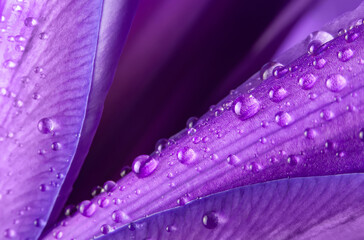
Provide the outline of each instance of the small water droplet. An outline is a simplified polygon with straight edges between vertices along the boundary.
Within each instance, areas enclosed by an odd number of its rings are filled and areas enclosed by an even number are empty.
[[[61,239],[63,236],[63,232],[61,231],[56,231],[58,232],[54,232],[53,235],[55,239]]]
[[[39,189],[40,191],[44,192],[49,188],[44,184],[40,184]]]
[[[47,40],[49,37],[47,33],[46,32],[42,32],[39,34],[39,38],[42,40]]]
[[[148,177],[150,175],[155,171],[159,163],[159,161],[154,158],[147,155],[141,155],[137,157],[136,157],[133,162],[132,167],[133,172],[140,178]]]
[[[273,74],[276,78],[280,78],[284,76],[288,73],[288,68],[287,68],[283,66],[278,66],[273,69]]]
[[[310,73],[308,73],[299,78],[298,83],[301,87],[301,88],[305,90],[309,90],[309,89],[313,88],[313,87],[317,80],[317,77],[314,75]]]
[[[166,139],[162,138],[164,139],[159,139],[156,144],[155,146],[155,150],[159,152],[161,152],[167,148],[168,146],[168,139]]]
[[[338,92],[342,90],[347,85],[347,81],[346,78],[339,74],[331,74],[326,81],[326,86],[330,91],[334,92]]]
[[[3,64],[4,67],[8,69],[12,69],[16,67],[17,65],[17,63],[13,60],[6,60]]]
[[[203,215],[202,220],[203,226],[208,229],[214,229],[218,226],[219,222],[219,220],[218,215],[214,212],[208,212]]]
[[[241,162],[240,158],[235,155],[231,154],[227,157],[227,160],[228,164],[235,166],[237,165]]]
[[[359,33],[357,32],[351,32],[345,35],[345,40],[349,43],[353,42],[359,37]]]
[[[327,63],[325,59],[324,58],[320,58],[315,60],[314,60],[313,64],[316,69],[322,69],[326,64]]]
[[[100,228],[100,232],[103,234],[107,234],[111,232],[112,231],[112,227],[111,226],[107,224],[103,224]]]
[[[53,142],[51,146],[52,150],[57,151],[61,149],[62,145],[58,142]]]
[[[295,155],[292,155],[288,157],[287,162],[289,165],[293,166],[297,165],[300,161],[300,158],[299,157]]]
[[[193,149],[188,147],[185,147],[181,149],[177,152],[177,157],[180,162],[184,164],[190,164],[196,161],[197,159],[197,155]]]
[[[288,94],[286,90],[282,87],[278,86],[273,86],[269,91],[269,97],[271,100],[272,101],[277,103],[281,101],[285,98],[286,98]]]
[[[37,21],[36,19],[31,17],[27,17],[24,21],[24,25],[28,27],[32,27],[36,26],[38,22]]]
[[[108,198],[104,197],[101,198],[97,200],[99,201],[97,202],[100,207],[102,208],[106,208],[108,205],[109,207],[110,201]]]
[[[98,186],[97,186],[93,188],[91,192],[91,196],[94,197],[98,195],[104,191],[104,189],[102,187]]]
[[[121,178],[122,178],[132,171],[131,167],[127,166],[125,166],[121,169],[120,174]]]
[[[344,49],[338,52],[338,55],[337,55],[339,59],[340,60],[344,62],[348,61],[349,60],[353,57],[354,53],[353,50],[349,49],[351,48],[347,48],[345,49]]]
[[[273,75],[273,71],[276,67],[280,66],[284,66],[282,64],[275,62],[269,62],[264,65],[263,66],[260,70],[260,77],[262,80],[266,80],[267,79]]]
[[[328,121],[334,118],[335,115],[334,114],[331,110],[326,109],[322,111],[321,110],[320,116],[321,118],[327,121]]]
[[[64,215],[68,217],[71,216],[72,216],[77,212],[77,208],[73,205],[70,205],[66,206],[64,211]]]
[[[103,188],[106,192],[112,192],[116,190],[117,186],[115,182],[110,180],[106,182],[105,181]]]
[[[337,149],[338,145],[336,142],[329,140],[328,139],[325,143],[325,148],[330,149],[328,150],[333,150]]]
[[[47,134],[52,132],[54,128],[54,124],[52,120],[48,118],[42,118],[38,123],[38,128],[39,132],[44,133],[42,134]]]
[[[16,236],[17,235],[15,230],[11,229],[6,229],[4,233],[5,238],[15,238]]]
[[[330,33],[323,31],[314,31],[316,32],[312,32],[308,37],[308,42],[309,40],[308,47],[308,52],[312,54],[316,55],[320,53],[324,50],[325,50],[327,45],[324,44],[334,39],[333,38],[333,37]]]
[[[278,112],[275,116],[275,120],[279,126],[284,127],[288,126],[293,120],[290,114],[286,112],[280,111],[282,112]]]
[[[314,100],[319,96],[315,93],[309,93],[309,95],[308,96],[310,100]]]
[[[97,208],[96,206],[97,205],[92,202],[88,200],[84,200],[86,201],[81,202],[79,207],[79,211],[83,216],[87,217],[91,217],[95,212]]]
[[[257,99],[255,99],[251,94],[249,97],[241,96],[236,99],[233,104],[233,108],[232,108],[234,112],[241,120],[245,120],[250,118],[257,114],[260,108],[260,105]]]
[[[35,227],[44,227],[46,225],[46,221],[42,219],[38,218],[36,219],[35,219],[33,223]]]
[[[197,123],[198,119],[197,117],[191,117],[187,120],[186,125],[186,126],[189,130],[189,128],[194,128]]]
[[[362,128],[359,133],[359,137],[363,142],[364,140],[364,128]]]
[[[111,216],[113,221],[117,223],[125,222],[129,220],[130,219],[128,215],[124,212],[121,210],[115,210],[112,214]]]
[[[304,136],[309,139],[313,139],[316,138],[317,134],[318,135],[316,130],[309,128],[307,128],[304,132]]]

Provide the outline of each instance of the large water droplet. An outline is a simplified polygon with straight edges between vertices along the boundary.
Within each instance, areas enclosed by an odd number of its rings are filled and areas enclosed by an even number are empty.
[[[130,219],[128,215],[124,212],[121,210],[115,210],[112,214],[111,216],[113,221],[117,223],[126,222]]]
[[[45,134],[50,133],[52,132],[54,128],[54,124],[52,120],[48,118],[42,118],[38,123],[38,129],[41,133]]]
[[[36,26],[38,22],[37,21],[36,19],[31,17],[27,17],[24,21],[24,25],[28,27],[32,27]]]
[[[338,92],[342,90],[347,85],[347,81],[346,78],[339,74],[331,74],[326,81],[326,86],[330,91],[334,92]]]
[[[348,61],[349,60],[353,57],[354,53],[353,50],[349,49],[351,48],[347,48],[345,49],[344,49],[338,52],[338,55],[337,55],[339,59],[340,60],[344,62]]]
[[[156,169],[159,163],[156,159],[147,155],[141,155],[136,158],[135,159],[132,165],[132,169],[135,174],[140,178],[143,178],[148,176],[152,174]]]
[[[269,94],[269,98],[272,99],[270,100],[277,103],[283,100],[288,94],[286,90],[282,87],[278,86],[275,86],[271,88],[268,94]]]
[[[214,229],[218,226],[219,222],[219,220],[218,215],[214,212],[209,212],[204,214],[202,220],[203,226],[207,228],[208,229]]]
[[[86,201],[81,202],[79,209],[79,211],[82,215],[86,217],[90,217],[95,213],[97,206],[92,202],[88,200],[84,200]]]
[[[323,31],[318,31],[311,33],[308,37],[308,42],[309,40],[308,47],[308,52],[312,54],[316,55],[320,53],[325,49],[324,44],[332,40],[333,38],[333,37],[330,33]]]
[[[197,155],[193,149],[188,147],[185,147],[181,149],[177,152],[177,157],[180,162],[184,164],[190,164],[196,161],[197,159]]]
[[[308,73],[299,78],[298,83],[301,87],[301,88],[305,90],[309,90],[309,89],[313,88],[313,87],[317,80],[317,77],[314,75],[310,73]]]
[[[293,120],[290,114],[286,112],[280,111],[282,112],[278,112],[275,116],[275,120],[278,124],[279,126],[284,127],[288,126]]]
[[[244,120],[250,118],[256,114],[259,110],[260,108],[260,104],[257,99],[255,99],[251,94],[249,97],[241,96],[236,99],[233,104],[233,108],[232,108],[235,114],[242,120]]]
[[[264,65],[263,66],[260,70],[260,78],[263,80],[265,80],[272,76],[273,74],[274,69],[279,66],[283,66],[282,64],[275,62],[269,62]]]
[[[241,162],[240,158],[235,155],[231,155],[233,154],[229,155],[227,158],[227,162],[231,165],[235,165],[234,166],[239,164]]]

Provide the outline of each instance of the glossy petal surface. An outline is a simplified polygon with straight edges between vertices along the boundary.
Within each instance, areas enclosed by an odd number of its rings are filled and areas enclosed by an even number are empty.
[[[317,176],[345,173],[362,172],[364,168],[363,156],[364,116],[363,104],[364,100],[363,59],[364,30],[363,25],[351,26],[351,23],[362,10],[358,8],[357,12],[352,13],[353,19],[344,19],[338,22],[342,25],[347,24],[348,33],[332,38],[326,34],[313,34],[314,46],[308,41],[306,48],[313,50],[296,59],[292,59],[291,51],[280,57],[286,61],[276,69],[264,68],[262,72],[255,75],[218,104],[191,126],[170,139],[161,152],[156,152],[152,154],[158,165],[148,177],[140,178],[135,174],[129,174],[118,182],[119,190],[103,194],[92,200],[95,204],[109,201],[108,207],[102,203],[91,218],[78,214],[66,221],[70,224],[53,229],[53,233],[62,232],[66,238],[81,237],[89,238],[105,233],[97,229],[93,232],[89,231],[97,221],[100,228],[106,224],[113,228],[117,228],[143,216],[184,204],[194,199],[234,187],[290,177]],[[285,96],[278,101],[272,101],[270,91],[282,88]],[[263,81],[261,77],[267,69],[270,75]],[[354,33],[358,35],[354,40],[350,37]],[[242,119],[241,112],[247,113]],[[316,43],[320,40],[322,45]]]
[[[269,240],[280,239],[290,239],[294,240],[309,239],[321,240],[328,239],[344,239],[351,240],[364,238],[364,232],[362,228],[364,221],[364,194],[362,190],[364,186],[364,174],[349,174],[332,176],[289,179],[281,180],[238,188],[203,198],[195,201],[185,206],[166,211],[134,222],[102,238],[106,240],[129,239],[237,239],[265,239]]]
[[[1,1],[1,17],[0,68],[0,151],[0,204],[7,207],[0,212],[0,233],[5,237],[18,239],[33,238],[39,236],[47,221],[77,148],[85,114],[92,79],[102,7],[102,1]]]

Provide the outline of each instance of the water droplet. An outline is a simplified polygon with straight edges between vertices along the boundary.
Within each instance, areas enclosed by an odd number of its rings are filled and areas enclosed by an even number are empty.
[[[276,78],[280,78],[284,76],[288,73],[288,68],[287,68],[283,66],[278,66],[273,69],[273,74]]]
[[[255,162],[252,162],[246,166],[246,170],[252,171],[254,173],[258,173],[262,168],[262,166]]]
[[[136,157],[133,162],[132,167],[133,172],[140,178],[143,178],[148,176],[152,174],[156,169],[159,163],[159,161],[154,158],[147,155],[141,155],[137,157]]]
[[[62,145],[58,142],[53,142],[51,146],[52,150],[57,151],[61,149]]]
[[[130,223],[128,226],[128,229],[131,231],[135,231],[136,229],[136,227],[134,223]]]
[[[313,64],[316,69],[322,69],[326,64],[326,60],[324,58],[321,58],[314,60]]]
[[[280,66],[284,66],[282,64],[275,62],[269,62],[264,65],[263,66],[260,70],[260,77],[262,80],[266,80],[267,79],[273,75],[273,71],[276,67]]]
[[[97,186],[93,188],[91,192],[91,196],[94,197],[98,195],[104,191],[104,189],[102,187],[98,186]]]
[[[304,131],[304,136],[309,139],[313,139],[316,138],[317,134],[318,135],[316,130],[309,128]]]
[[[48,118],[42,118],[38,123],[38,128],[39,132],[44,133],[42,134],[47,134],[52,132],[54,128],[54,124],[52,120]]]
[[[112,191],[116,190],[117,186],[115,182],[110,180],[110,181],[105,182],[103,188],[106,192],[114,192]]]
[[[177,230],[177,228],[175,226],[171,225],[167,226],[166,227],[166,231],[170,233],[171,232],[173,232]]]
[[[83,216],[87,217],[91,217],[95,212],[97,208],[96,204],[88,200],[86,200],[80,203],[79,211]]]
[[[49,188],[44,184],[42,184],[39,186],[39,190],[43,192],[44,192]]]
[[[54,232],[53,235],[55,239],[61,239],[63,236],[63,232],[61,231],[56,231],[58,232]]]
[[[309,93],[308,97],[309,97],[310,100],[314,100],[318,97],[316,93]]]
[[[269,97],[272,101],[277,103],[283,100],[288,94],[286,90],[282,87],[278,86],[273,86],[269,91]]]
[[[347,48],[345,49],[341,50],[343,51],[339,51],[337,57],[338,55],[339,60],[343,61],[344,62],[348,61],[349,60],[353,57],[354,53],[353,50],[349,49],[351,48]]]
[[[220,158],[219,157],[217,154],[211,154],[210,157],[211,160],[216,161]]]
[[[162,138],[164,139],[159,139],[156,144],[155,146],[155,150],[159,152],[161,152],[167,148],[168,146],[168,139],[166,139]]]
[[[27,17],[24,21],[24,25],[28,27],[32,27],[36,26],[38,22],[37,21],[37,20],[31,17]]]
[[[8,69],[12,69],[16,67],[17,65],[17,63],[15,61],[11,60],[6,60],[3,64],[4,67]]]
[[[364,140],[364,128],[362,128],[359,133],[359,137],[363,142]]]
[[[185,147],[181,149],[177,152],[177,157],[179,161],[183,164],[190,164],[196,161],[197,159],[197,155],[194,150],[188,147]]]
[[[286,112],[280,111],[282,112],[278,112],[275,116],[275,120],[278,124],[279,126],[284,127],[288,126],[293,120],[290,114]]]
[[[70,205],[66,206],[64,211],[64,215],[68,217],[68,216],[72,216],[77,212],[77,208],[73,205]]]
[[[110,204],[110,200],[108,198],[104,197],[101,198],[97,200],[99,201],[97,202],[98,204],[101,208],[105,208]]]
[[[359,33],[357,32],[351,32],[345,35],[345,40],[349,43],[353,42],[359,37]]]
[[[202,220],[203,226],[207,228],[208,229],[214,229],[218,226],[219,222],[219,220],[218,215],[214,212],[208,212],[203,215]]]
[[[7,238],[15,238],[17,234],[16,235],[16,231],[12,229],[6,229],[4,233],[4,236]]]
[[[250,118],[254,116],[259,110],[260,109],[260,105],[257,99],[255,99],[251,94],[249,97],[241,96],[236,99],[233,104],[233,108],[232,108],[234,112],[241,120],[245,120]]]
[[[328,121],[334,118],[334,116],[335,116],[333,112],[327,109],[326,109],[322,111],[321,110],[320,116],[321,118],[327,121]]]
[[[308,37],[309,44],[308,45],[308,52],[312,54],[316,55],[322,52],[326,47],[325,43],[326,43],[332,40],[333,38],[333,37],[330,33],[323,31],[318,31],[311,33]]]
[[[328,139],[325,143],[325,148],[330,149],[328,150],[333,150],[337,149],[338,145],[338,144],[333,141],[329,140]]]
[[[111,216],[113,221],[117,223],[125,222],[129,220],[130,219],[128,215],[124,212],[121,210],[115,210],[112,214]]]
[[[111,226],[107,224],[103,224],[100,229],[100,232],[103,234],[107,234],[112,231],[112,227]]]
[[[132,171],[131,167],[127,166],[125,166],[121,169],[120,174],[121,178],[122,178]]]
[[[261,125],[263,128],[267,128],[269,126],[269,122],[267,121],[263,121],[262,120]]]
[[[293,166],[297,165],[300,161],[300,158],[298,156],[292,155],[288,157],[287,162],[289,165]]]
[[[334,92],[338,92],[342,90],[347,84],[346,78],[339,74],[331,74],[326,81],[326,86],[330,91]]]
[[[49,38],[48,34],[45,32],[43,32],[39,34],[39,38],[42,40],[45,40]]]
[[[198,119],[197,117],[191,117],[187,120],[186,125],[186,126],[188,129],[191,128],[195,127],[196,123],[197,123]]]
[[[38,218],[36,219],[35,219],[33,223],[35,227],[44,227],[46,225],[46,221],[42,219]]]
[[[240,158],[235,155],[231,154],[227,157],[227,160],[228,164],[233,165],[234,165],[234,166],[239,164],[241,162]]]
[[[301,87],[302,89],[307,90],[313,88],[313,87],[317,80],[317,77],[314,75],[310,73],[308,73],[299,78],[298,83]]]

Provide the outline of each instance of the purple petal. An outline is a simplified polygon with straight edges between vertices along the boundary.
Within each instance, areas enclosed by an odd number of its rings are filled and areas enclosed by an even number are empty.
[[[101,15],[103,10],[102,1],[61,1],[57,2],[45,1],[20,1],[16,4],[12,1],[2,1],[0,5],[2,13],[1,23],[0,68],[0,116],[1,120],[0,135],[0,147],[2,154],[0,158],[0,203],[7,208],[0,215],[0,233],[9,238],[37,238],[46,224],[58,194],[60,194],[58,208],[68,195],[72,179],[67,179],[66,188],[60,189],[69,171],[76,175],[82,156],[78,156],[77,164],[69,170],[77,149],[85,152],[85,141],[78,145],[87,107],[87,117],[91,116],[93,111],[100,111],[102,98],[95,103],[95,98],[104,95],[110,82],[117,57],[121,50],[119,46],[109,60],[104,60],[110,51],[105,52],[105,44],[115,45],[116,39],[106,33],[114,22],[110,19],[103,17],[100,34],[99,31]],[[96,128],[87,122],[81,140],[91,134],[89,129]],[[124,39],[128,28],[124,26],[117,35],[117,39]],[[125,24],[129,26],[131,16],[127,15]],[[90,98],[91,81],[95,75]],[[104,12],[111,8],[105,5]],[[107,83],[101,83],[105,77]],[[98,45],[98,41],[106,41]],[[56,208],[55,212],[61,210]]]
[[[307,53],[288,64],[271,69],[263,67],[274,76],[267,77],[266,72],[258,73],[223,100],[194,124],[170,139],[168,145],[160,146],[161,152],[154,152],[147,161],[139,164],[145,166],[149,163],[158,163],[157,167],[149,168],[147,177],[130,174],[118,182],[119,190],[102,194],[91,201],[99,206],[92,216],[85,216],[79,213],[67,220],[68,225],[55,228],[52,233],[62,232],[66,238],[78,237],[89,238],[102,234],[98,229],[92,231],[96,221],[100,225],[107,224],[115,228],[122,226],[145,215],[168,209],[200,197],[235,187],[290,177],[330,175],[334,174],[360,172],[364,170],[363,154],[364,120],[364,83],[363,79],[364,49],[364,25],[350,26],[346,18],[349,32],[324,44],[327,39],[325,34],[314,35],[314,44],[321,40],[322,46],[315,45],[311,53]],[[284,54],[281,59],[289,59]],[[307,48],[312,47],[309,41]],[[357,17],[355,11],[352,16]],[[262,80],[259,75],[267,80]]]
[[[216,194],[194,201],[187,205],[163,212],[134,222],[101,238],[110,240],[115,239],[231,239],[316,239],[360,239],[364,238],[362,227],[364,223],[364,192],[360,189],[364,187],[364,174],[350,174],[344,175],[289,179],[275,181],[242,187]],[[106,224],[102,229],[107,229]]]

